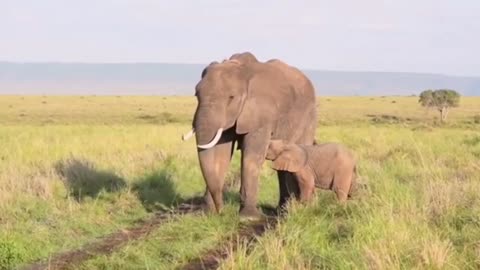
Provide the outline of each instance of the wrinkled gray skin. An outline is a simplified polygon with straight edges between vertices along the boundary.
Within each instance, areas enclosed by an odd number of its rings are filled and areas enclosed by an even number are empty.
[[[233,54],[230,59],[219,63],[213,62],[202,73],[202,78],[196,87],[196,95],[198,103],[193,122],[198,149],[200,167],[207,186],[205,197],[208,208],[219,213],[223,206],[223,191],[224,180],[236,142],[241,152],[241,196],[240,216],[248,218],[258,218],[260,214],[256,206],[257,202],[259,174],[264,161],[270,139],[281,139],[292,143],[313,144],[316,121],[315,94],[312,84],[300,71],[278,60],[272,60],[266,63],[259,62],[252,53]],[[292,173],[279,171],[280,195],[279,207],[283,206],[290,196],[299,196],[298,184]],[[203,149],[199,145],[211,144],[220,133],[220,139],[211,148]],[[224,132],[217,132],[221,127]]]
[[[300,201],[306,201],[310,200],[314,192],[314,188],[328,189],[335,191],[338,201],[345,202],[351,193],[356,180],[356,162],[350,151],[345,147],[339,144],[333,143],[327,143],[309,146],[287,143],[280,140],[272,140],[269,145],[266,158],[273,161],[272,165],[272,169],[293,172],[298,179],[300,191]]]

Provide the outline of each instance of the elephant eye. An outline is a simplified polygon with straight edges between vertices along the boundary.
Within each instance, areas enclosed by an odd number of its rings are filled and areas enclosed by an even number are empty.
[[[228,101],[227,101],[229,105],[234,99],[234,96],[232,95],[231,94],[228,98]]]

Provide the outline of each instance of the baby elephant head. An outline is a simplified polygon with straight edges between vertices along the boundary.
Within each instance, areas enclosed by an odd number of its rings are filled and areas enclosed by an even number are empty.
[[[281,140],[271,140],[267,151],[266,158],[268,160],[273,160],[272,168],[276,170],[286,171],[293,172],[297,172],[307,165],[307,154],[305,150],[301,147],[295,144],[289,144]]]

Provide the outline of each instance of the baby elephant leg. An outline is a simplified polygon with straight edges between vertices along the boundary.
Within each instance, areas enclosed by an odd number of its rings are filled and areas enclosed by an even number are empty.
[[[340,171],[335,174],[334,179],[333,190],[336,194],[338,201],[342,202],[342,203],[347,201],[349,194],[352,182],[351,183],[352,177],[352,171]]]
[[[301,202],[305,202],[310,201],[314,192],[315,185],[313,176],[309,176],[299,175],[297,173],[297,178],[299,183],[300,195],[300,200]]]

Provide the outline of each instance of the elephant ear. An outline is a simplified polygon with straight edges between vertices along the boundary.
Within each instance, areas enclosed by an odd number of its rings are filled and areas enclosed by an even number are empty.
[[[257,89],[263,86],[262,78],[255,77],[248,81],[246,88],[246,91],[242,108],[236,122],[236,130],[237,134],[245,134],[258,129],[267,123],[272,123],[277,114],[276,109],[276,105],[274,100],[265,100],[265,97],[260,97],[257,93],[262,92]]]
[[[266,154],[266,157],[264,157],[268,160],[273,160],[277,159],[280,154],[284,151],[285,145],[284,141],[280,140],[271,140],[269,143]]]
[[[300,147],[295,145],[296,146],[290,147],[291,149],[284,150],[273,162],[272,168],[276,170],[287,171],[294,173],[299,171],[306,166],[307,160],[307,152]]]
[[[245,99],[244,104],[236,123],[236,134],[245,134],[260,127],[260,121],[259,116],[257,119],[258,113],[259,115],[258,105],[255,99],[252,99],[247,96]]]

